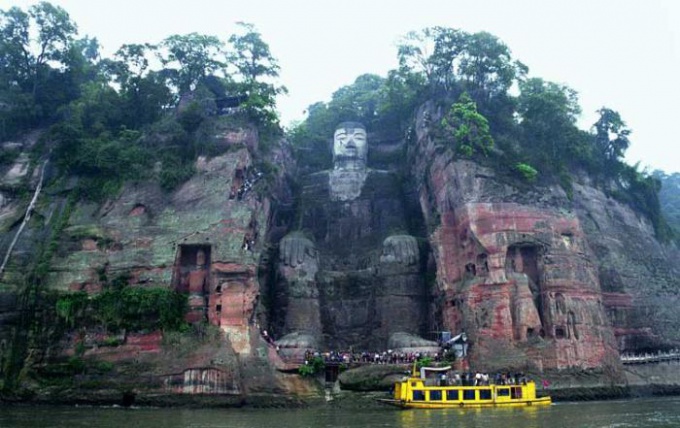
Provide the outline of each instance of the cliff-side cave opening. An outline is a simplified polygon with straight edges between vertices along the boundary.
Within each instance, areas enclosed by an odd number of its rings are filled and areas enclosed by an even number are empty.
[[[477,275],[477,271],[476,266],[474,263],[469,263],[465,265],[465,277],[467,278],[471,278],[476,276]]]
[[[541,270],[539,264],[541,249],[538,245],[531,243],[519,243],[508,246],[506,256],[506,273],[522,273],[526,275],[529,281],[528,281],[534,304],[537,310],[542,326],[545,326],[545,321],[543,303],[543,295],[541,283]]]
[[[210,271],[211,249],[211,245],[178,245],[176,260],[174,270],[172,284],[176,291],[189,294],[189,310],[185,317],[186,321],[193,323],[206,321],[207,317],[207,312],[210,284]]]
[[[486,253],[482,253],[477,256],[476,265],[479,267],[477,272],[479,276],[488,276],[489,272],[488,260],[488,256]]]
[[[177,251],[176,261],[174,269],[174,277],[172,282],[175,289],[180,292],[204,292],[209,290],[208,284],[210,263],[211,259],[211,245],[179,245]],[[200,291],[196,288],[200,286]]]

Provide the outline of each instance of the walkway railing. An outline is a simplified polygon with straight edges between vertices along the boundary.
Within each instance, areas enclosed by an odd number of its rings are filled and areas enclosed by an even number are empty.
[[[680,361],[680,350],[676,349],[666,352],[651,353],[639,354],[622,354],[620,358],[623,365],[624,364],[642,364],[663,362],[670,361]]]

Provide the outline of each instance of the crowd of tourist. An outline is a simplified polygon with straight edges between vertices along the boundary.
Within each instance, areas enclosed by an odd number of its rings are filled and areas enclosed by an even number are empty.
[[[242,184],[235,190],[232,189],[232,191],[230,195],[230,199],[236,198],[240,200],[244,197],[247,192],[251,190],[256,183],[262,178],[263,174],[262,172],[256,170],[245,178]]]
[[[425,358],[429,358],[434,362],[438,362],[442,361],[442,353],[415,352],[395,352],[391,350],[380,352],[365,352],[337,351],[320,352],[308,350],[305,354],[305,363],[309,363],[314,358],[322,358],[325,363],[343,363],[347,364],[356,363],[387,364],[411,364],[420,359]]]
[[[442,362],[442,353],[426,353],[416,352],[412,353],[394,352],[390,350],[382,352],[340,352],[336,351],[322,352],[308,350],[305,354],[304,364],[311,366],[316,358],[321,358],[325,364],[333,363],[340,364],[412,364],[420,359],[429,358],[434,363]],[[498,373],[491,375],[485,372],[461,372],[454,370],[448,370],[428,379],[428,383],[443,386],[481,386],[494,384],[499,385],[514,385],[527,384],[528,378],[522,373]]]
[[[452,371],[440,374],[439,383],[440,387],[448,385],[455,386],[481,386],[493,384],[498,385],[515,385],[526,384],[528,380],[526,376],[522,373],[497,373],[492,376],[484,372],[466,372],[460,373],[456,371]]]

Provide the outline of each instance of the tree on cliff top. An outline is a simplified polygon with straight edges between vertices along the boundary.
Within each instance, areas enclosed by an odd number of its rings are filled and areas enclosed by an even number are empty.
[[[680,236],[680,173],[667,174],[657,170],[651,174],[661,182],[661,189],[659,193],[660,202],[662,211],[670,226],[673,230],[676,238]]]
[[[422,30],[409,32],[398,47],[398,58],[401,71],[423,75],[428,85],[431,95],[439,96],[443,93],[451,93],[455,96],[464,91],[468,92],[472,99],[478,103],[486,102],[495,97],[505,95],[517,76],[527,73],[527,67],[512,59],[509,48],[496,37],[487,32],[467,33],[461,30],[443,27],[430,27]]]
[[[238,92],[247,94],[248,98],[243,106],[252,118],[262,125],[272,125],[278,127],[278,114],[276,110],[276,95],[287,93],[287,89],[283,86],[273,83],[273,79],[278,77],[280,68],[277,61],[270,52],[269,45],[262,40],[261,35],[252,24],[240,22],[238,24],[243,33],[231,35],[228,40],[232,47],[227,56],[228,62],[237,70],[234,74],[237,80],[236,87]]]
[[[544,174],[558,173],[564,169],[571,158],[578,154],[579,147],[582,143],[582,134],[575,124],[581,112],[576,91],[564,86],[538,78],[531,78],[519,83],[520,93],[517,99],[517,112],[519,116],[519,129],[522,146],[531,150],[522,150]]]
[[[600,156],[598,157],[601,167],[609,176],[617,173],[624,155],[630,144],[629,135],[631,134],[631,130],[627,128],[625,123],[621,118],[618,112],[605,107],[603,107],[597,111],[600,117],[593,126],[595,133],[595,146]]]
[[[70,100],[77,96],[77,87],[72,87],[79,82],[71,82],[66,78],[72,65],[70,60],[74,58],[68,54],[77,29],[65,10],[46,2],[42,2],[32,6],[26,12],[15,6],[6,11],[0,9],[0,101],[3,106],[0,116],[0,139],[20,130],[39,125],[43,121],[52,116],[58,107],[57,103]]]
[[[488,122],[484,116],[478,113],[476,105],[472,100],[467,93],[463,93],[457,102],[453,104],[450,110],[441,121],[440,124],[442,134],[441,138],[452,141],[454,145],[454,150],[458,153],[465,156],[470,157],[477,153],[487,156],[489,150],[493,147],[494,143],[490,133]]]
[[[217,37],[195,33],[183,35],[172,35],[161,42],[158,56],[164,67],[163,72],[177,89],[180,95],[187,93],[195,88],[199,81],[207,76],[223,70],[226,64],[218,59],[223,55],[223,43]]]

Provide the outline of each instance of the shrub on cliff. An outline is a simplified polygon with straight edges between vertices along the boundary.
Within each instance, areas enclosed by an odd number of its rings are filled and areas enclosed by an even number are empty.
[[[457,102],[453,104],[448,112],[440,122],[436,128],[436,134],[439,139],[443,140],[443,144],[450,143],[456,153],[466,157],[471,157],[476,154],[487,156],[490,149],[494,146],[494,142],[491,136],[488,122],[486,118],[477,111],[476,103],[471,99],[467,93],[463,93],[460,97]]]
[[[299,367],[298,371],[301,376],[312,376],[321,373],[325,367],[325,363],[323,358],[319,356],[315,356],[310,359],[306,360],[304,364]]]
[[[528,182],[534,182],[538,174],[538,171],[530,165],[522,162],[519,162],[514,165],[514,169],[522,178]]]
[[[57,318],[63,321],[68,329],[77,326],[102,326],[111,331],[127,330],[132,331],[152,330],[161,329],[171,331],[182,329],[185,323],[184,316],[187,310],[187,296],[166,288],[148,288],[124,287],[123,288],[106,290],[98,294],[91,296],[84,292],[69,293],[59,296],[55,304]]]

